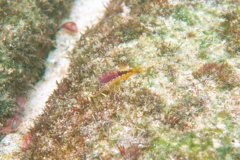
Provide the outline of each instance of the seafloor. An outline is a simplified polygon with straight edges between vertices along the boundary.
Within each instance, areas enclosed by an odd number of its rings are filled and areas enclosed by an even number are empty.
[[[67,76],[58,83],[58,87],[49,98],[44,109],[44,113],[38,117],[30,131],[25,134],[23,151],[14,154],[22,159],[177,159],[240,159],[240,58],[240,28],[240,14],[238,1],[178,1],[156,0],[149,1],[129,0],[113,1],[106,8],[104,18],[96,25],[86,30],[77,42],[69,55],[70,63]]]

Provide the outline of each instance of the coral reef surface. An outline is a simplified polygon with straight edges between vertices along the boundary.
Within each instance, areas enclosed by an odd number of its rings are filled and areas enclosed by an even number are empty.
[[[58,89],[52,94],[47,103],[43,114],[39,117],[34,126],[27,135],[21,156],[22,159],[169,159],[240,159],[240,108],[240,86],[239,35],[239,5],[237,1],[179,1],[155,0],[150,1],[138,0],[113,0],[107,8],[105,14],[105,18],[94,27],[87,30],[78,42],[70,57],[71,61],[68,77],[58,84]],[[135,73],[126,78],[120,78],[117,83],[110,83],[120,76],[124,76],[123,70],[131,71],[135,69],[139,70],[143,68],[143,72]],[[98,81],[113,84],[95,96],[94,93],[102,86]],[[101,75],[106,75],[103,79]]]

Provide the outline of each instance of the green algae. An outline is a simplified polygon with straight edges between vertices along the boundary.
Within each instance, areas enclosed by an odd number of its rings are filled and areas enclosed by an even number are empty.
[[[71,65],[68,77],[63,80],[48,101],[44,114],[40,116],[31,130],[32,144],[27,148],[22,156],[29,159],[40,159],[44,157],[50,159],[138,159],[239,159],[239,146],[231,144],[234,139],[239,140],[239,123],[236,118],[239,111],[237,107],[239,95],[235,91],[239,89],[239,82],[235,79],[239,73],[235,66],[228,62],[233,61],[235,57],[225,57],[219,62],[214,59],[198,56],[204,50],[210,50],[212,46],[218,45],[221,40],[214,25],[221,23],[220,18],[221,14],[217,10],[229,3],[219,4],[217,9],[209,4],[203,5],[198,3],[189,5],[182,4],[172,5],[166,1],[153,1],[149,2],[137,1],[112,1],[105,14],[105,18],[98,23],[94,28],[88,30],[80,39],[71,56]],[[95,96],[91,94],[97,90],[99,76],[107,72],[120,70],[122,65],[131,68],[144,68],[145,72],[136,74],[115,86],[105,93]],[[123,16],[123,4],[132,10],[127,15]],[[219,50],[224,51],[224,46],[220,46],[221,49],[212,50],[211,54],[217,56]],[[207,18],[212,18],[213,24],[208,23]],[[217,39],[213,41],[208,36],[213,36]],[[215,14],[199,14],[203,12]],[[222,86],[228,86],[221,91]],[[171,15],[175,16],[173,21]]]
[[[176,9],[176,10],[173,14],[172,16],[174,16],[172,17],[178,20],[180,20],[187,23],[189,25],[193,25],[197,23],[198,19],[198,18],[194,11],[190,10],[191,9],[184,7],[186,6],[180,6],[180,7]]]

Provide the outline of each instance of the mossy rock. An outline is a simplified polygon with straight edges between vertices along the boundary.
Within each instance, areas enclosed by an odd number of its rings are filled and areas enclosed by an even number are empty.
[[[44,58],[46,58],[48,53],[55,46],[54,37],[60,22],[69,12],[73,0],[62,1],[62,0],[31,1],[27,0],[21,1],[14,1],[2,0],[0,3],[1,8],[0,11],[0,33],[1,37],[0,48],[0,117],[1,127],[5,125],[5,119],[11,117],[17,109],[15,102],[17,97],[24,97],[27,90],[31,88],[39,79],[44,72]]]

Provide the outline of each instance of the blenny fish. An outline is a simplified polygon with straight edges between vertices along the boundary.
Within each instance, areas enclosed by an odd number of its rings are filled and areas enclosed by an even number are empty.
[[[95,96],[103,92],[103,91],[107,91],[108,90],[117,83],[123,80],[125,80],[131,76],[132,75],[136,73],[139,73],[145,71],[142,69],[134,68],[132,69],[120,71],[116,71],[110,72],[105,74],[100,77],[99,78],[99,88],[97,92],[93,93],[93,96]]]

